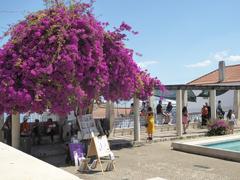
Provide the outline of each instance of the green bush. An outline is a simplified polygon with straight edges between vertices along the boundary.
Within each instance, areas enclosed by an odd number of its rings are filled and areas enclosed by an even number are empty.
[[[208,128],[209,130],[207,134],[209,136],[222,135],[226,135],[228,132],[228,128],[229,130],[228,124],[223,120],[217,120],[211,124],[208,125]]]

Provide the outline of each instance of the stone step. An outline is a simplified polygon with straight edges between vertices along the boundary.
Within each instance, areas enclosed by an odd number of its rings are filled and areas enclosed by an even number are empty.
[[[113,137],[114,136],[121,135],[132,135],[133,133],[133,128],[115,128],[112,132]],[[176,129],[176,125],[171,125],[168,124],[164,125],[159,125],[155,126],[156,131],[164,132],[169,131],[175,131]],[[189,129],[196,129],[198,128],[198,124],[194,123],[192,123],[189,125]],[[145,133],[146,132],[146,128],[145,127],[141,127],[140,131],[141,133]]]

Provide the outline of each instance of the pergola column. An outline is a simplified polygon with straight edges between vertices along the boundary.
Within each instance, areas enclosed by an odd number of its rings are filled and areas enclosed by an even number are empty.
[[[210,90],[210,95],[209,102],[211,109],[211,120],[215,120],[216,118],[216,90],[214,89],[215,90]]]
[[[154,111],[155,111],[154,104],[154,96],[150,96],[148,100],[149,101],[149,105],[153,110]]]
[[[238,119],[239,120],[240,119],[239,114],[240,116],[240,90],[234,90],[234,100],[233,109],[237,120]]]
[[[110,112],[109,114],[110,110],[109,112],[110,108],[110,102],[108,100],[106,103],[105,111],[105,115],[106,119],[109,119],[110,115]]]
[[[20,145],[20,115],[17,111],[16,113],[13,113],[12,116],[12,147],[17,148],[15,149],[19,149]]]
[[[111,101],[110,104],[110,129],[113,129],[113,125],[115,120],[115,113],[114,106],[114,102]]]
[[[139,106],[139,100],[136,96],[135,94],[134,99],[134,141],[138,141],[139,143],[140,139],[140,121]]]
[[[182,90],[182,107],[186,106],[187,108],[188,96],[188,91],[186,90]]]
[[[177,134],[178,136],[182,136],[182,97],[183,99],[182,94],[182,90],[180,89],[181,90],[177,90],[176,95],[176,126]]]
[[[109,127],[110,131],[112,131],[115,118],[114,105],[115,104],[111,101],[107,101],[106,106],[106,119],[110,120],[109,121]]]
[[[4,114],[1,114],[0,117],[0,142],[3,142],[4,140],[3,131],[1,131],[2,128],[4,124]]]

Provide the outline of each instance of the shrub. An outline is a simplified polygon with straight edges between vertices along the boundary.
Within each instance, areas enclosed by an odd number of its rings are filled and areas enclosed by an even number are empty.
[[[207,134],[209,136],[220,135],[224,135],[228,133],[228,129],[229,129],[227,122],[226,122],[223,120],[218,120],[214,121],[215,122],[209,124],[208,127],[209,130]]]

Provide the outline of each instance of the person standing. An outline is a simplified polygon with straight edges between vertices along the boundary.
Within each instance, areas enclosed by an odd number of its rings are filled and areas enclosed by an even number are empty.
[[[34,123],[32,131],[33,143],[34,144],[40,145],[41,141],[41,137],[40,126],[39,119],[35,119],[35,123]],[[36,140],[37,138],[37,142],[35,142]]]
[[[184,131],[183,134],[186,134],[186,131],[189,125],[189,116],[188,111],[186,106],[184,106],[182,110],[182,117],[183,131]]]
[[[172,114],[172,109],[173,107],[171,102],[168,102],[168,104],[166,108],[166,119],[164,123],[165,124],[166,124],[170,123]]]
[[[4,132],[4,138],[6,139],[6,143],[11,146],[12,144],[12,131],[11,133],[12,127],[12,116],[10,115],[8,115],[4,124],[2,128],[2,129]]]
[[[227,117],[227,119],[229,127],[231,134],[233,134],[234,129],[234,125],[238,124],[237,123],[235,116],[231,108],[228,112]]]
[[[206,101],[205,106],[207,107],[208,111],[208,115],[207,120],[210,120],[211,118],[211,108]]]
[[[23,123],[21,123],[20,130],[20,150],[21,150],[26,153],[30,154],[31,152],[31,143],[32,145],[31,138],[31,133],[30,124],[28,123],[28,119],[29,117],[28,116],[24,116],[23,121]]]
[[[206,126],[207,125],[207,121],[209,116],[208,111],[208,109],[206,105],[203,105],[201,112],[202,114],[202,126]]]
[[[64,142],[65,137],[64,136],[64,126],[67,121],[68,117],[69,116],[59,116],[58,125],[60,140],[62,142]]]
[[[54,141],[54,131],[56,126],[52,119],[53,118],[49,118],[47,121],[47,134],[50,136],[52,144]]]
[[[155,130],[154,117],[153,112],[151,107],[148,107],[147,112],[147,132],[148,136],[147,140],[151,141],[153,138],[153,134]]]
[[[221,101],[220,100],[218,101],[217,110],[216,111],[219,119],[223,119],[225,114],[225,113],[222,108]]]

